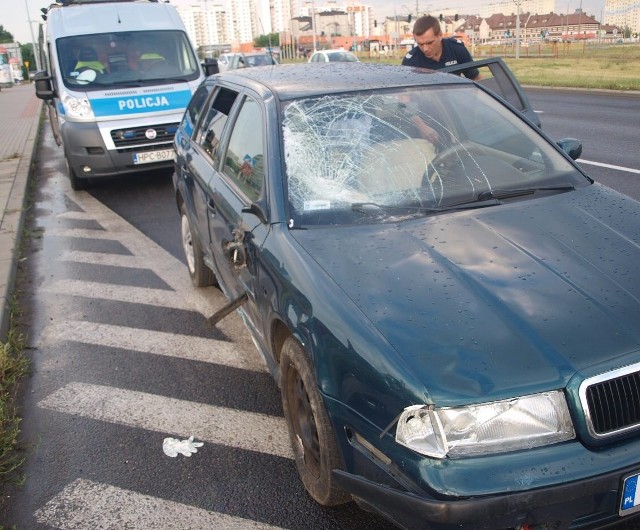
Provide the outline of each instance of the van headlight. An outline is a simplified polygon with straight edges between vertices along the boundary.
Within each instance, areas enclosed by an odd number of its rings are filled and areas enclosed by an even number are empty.
[[[575,433],[564,394],[559,390],[504,400],[453,408],[436,408],[423,405],[416,405],[405,408],[398,420],[396,431],[397,442],[423,455],[438,458],[486,455],[531,448],[561,442],[575,438]]]
[[[74,119],[90,119],[94,117],[90,102],[87,98],[73,96],[65,92],[61,100],[65,110],[66,117]]]

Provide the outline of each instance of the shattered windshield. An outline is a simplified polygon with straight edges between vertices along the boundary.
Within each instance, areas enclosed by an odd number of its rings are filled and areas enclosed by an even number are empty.
[[[553,149],[531,128],[475,86],[444,86],[332,95],[295,100],[287,103],[283,111],[283,139],[292,227],[313,224],[346,224],[362,222],[386,222],[442,211],[448,207],[488,197],[487,192],[556,185],[579,186],[589,183],[567,160]]]
[[[120,87],[154,85],[197,79],[200,73],[199,66],[185,33],[177,30],[149,31],[127,32],[84,35],[61,38],[56,41],[58,60],[65,85],[70,89],[97,90],[115,86]]]

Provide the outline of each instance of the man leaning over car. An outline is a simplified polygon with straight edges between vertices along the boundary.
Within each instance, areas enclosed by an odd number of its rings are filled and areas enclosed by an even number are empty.
[[[443,38],[442,33],[438,19],[429,15],[425,15],[418,18],[415,22],[413,29],[414,38],[416,42],[416,46],[406,54],[402,61],[402,65],[426,68],[435,70],[457,64],[461,64],[474,61],[462,41],[456,38]],[[477,67],[462,72],[466,77],[472,80],[479,80],[481,76]]]

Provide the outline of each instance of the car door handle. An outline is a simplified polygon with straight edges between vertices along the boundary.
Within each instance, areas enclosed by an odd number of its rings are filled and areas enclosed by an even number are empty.
[[[216,212],[216,207],[214,202],[213,199],[209,198],[206,200],[207,208],[211,213],[213,216]]]

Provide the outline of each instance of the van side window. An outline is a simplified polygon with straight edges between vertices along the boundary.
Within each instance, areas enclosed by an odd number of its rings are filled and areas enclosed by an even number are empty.
[[[200,144],[206,153],[213,159],[214,163],[217,162],[219,156],[218,149],[220,139],[231,109],[239,93],[223,87],[218,90],[212,97],[211,105],[206,107],[208,109],[196,137],[196,143]]]
[[[235,182],[238,187],[251,200],[257,200],[261,193],[264,177],[264,122],[260,107],[254,99],[246,98],[235,122],[226,155],[223,170],[224,174]]]

